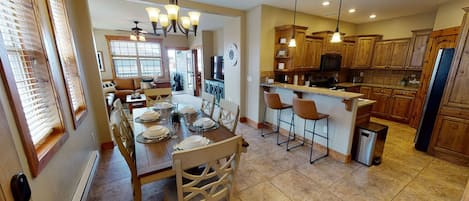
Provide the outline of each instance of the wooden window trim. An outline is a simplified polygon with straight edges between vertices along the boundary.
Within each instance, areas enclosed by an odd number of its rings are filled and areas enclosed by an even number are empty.
[[[35,19],[37,22],[38,35],[40,36],[40,41],[44,56],[46,59],[45,63],[49,68],[49,75],[52,88],[57,104],[58,115],[60,119],[60,124],[62,129],[54,129],[52,133],[47,136],[40,145],[36,147],[33,142],[29,130],[25,115],[17,111],[23,111],[20,98],[12,70],[9,63],[4,61],[2,58],[7,58],[8,56],[5,48],[0,48],[0,72],[6,89],[9,102],[13,109],[14,109],[13,114],[19,133],[19,134],[28,163],[32,176],[35,177],[41,172],[52,158],[66,141],[68,139],[69,135],[64,125],[62,113],[63,113],[63,106],[62,106],[56,90],[57,81],[54,77],[51,72],[53,70],[48,59],[47,51],[45,50],[44,37],[40,16],[38,12],[38,7],[36,1],[31,0],[31,4]],[[0,47],[4,46],[2,37],[0,33]]]
[[[60,72],[62,76],[63,80],[62,80],[66,88],[66,93],[70,111],[72,115],[74,128],[77,129],[80,124],[82,123],[88,112],[87,107],[86,99],[84,94],[82,81],[80,78],[81,92],[80,92],[83,97],[83,105],[79,106],[76,111],[73,107],[72,100],[72,96],[67,88],[71,87],[67,81],[66,81],[64,69],[65,62],[64,62],[59,49],[57,42],[55,30],[56,29],[55,24],[53,21],[52,13],[51,0],[47,0],[47,4],[49,19],[52,28],[51,33],[54,39],[55,47],[56,52],[61,65]],[[69,30],[70,38],[72,44],[74,57],[76,64],[78,74],[82,74],[80,71],[77,60],[77,55],[75,50],[76,48],[74,39],[71,33],[70,25],[68,19],[68,12],[66,11],[65,2],[62,0],[58,0],[62,2],[65,8],[64,16],[66,24],[66,28]]]
[[[106,40],[107,44],[108,53],[111,65],[111,68],[113,79],[120,78],[116,76],[114,62],[112,62],[112,57],[113,57],[110,44],[111,40],[116,40],[127,41],[136,42],[131,40],[129,40],[131,39],[127,36],[105,35]],[[146,37],[146,41],[149,42],[155,42],[160,44],[161,54],[160,58],[161,60],[161,76],[158,76],[158,79],[162,79],[162,80],[167,78],[165,64],[165,53],[166,49],[163,45],[163,39],[158,38]],[[137,76],[135,77],[124,77],[127,78],[139,78],[142,76]],[[139,56],[137,57],[143,58],[147,57],[145,56]],[[150,57],[153,58],[155,57]],[[169,68],[168,71],[169,73]]]

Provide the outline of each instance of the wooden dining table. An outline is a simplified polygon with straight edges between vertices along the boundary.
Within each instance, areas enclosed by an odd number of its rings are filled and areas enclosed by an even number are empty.
[[[161,120],[156,122],[140,123],[136,122],[135,119],[140,116],[146,111],[153,109],[149,107],[145,108],[138,108],[133,110],[133,130],[135,137],[143,132],[153,125],[162,125],[170,128],[174,128],[174,136],[166,140],[159,142],[146,144],[135,141],[135,158],[136,162],[137,176],[141,181],[141,185],[165,178],[170,177],[175,175],[175,172],[172,168],[172,154],[174,150],[173,146],[177,144],[188,137],[197,134],[190,130],[184,121],[184,118],[181,117],[179,125],[174,126],[170,118],[170,112],[166,111],[160,113],[166,113],[166,115],[162,115]],[[209,139],[213,142],[218,142],[235,136],[235,134],[231,132],[226,128],[220,125],[219,128],[212,130],[203,132],[203,136]],[[197,118],[206,116],[206,115],[198,111]],[[248,145],[245,141],[242,146],[247,147]]]

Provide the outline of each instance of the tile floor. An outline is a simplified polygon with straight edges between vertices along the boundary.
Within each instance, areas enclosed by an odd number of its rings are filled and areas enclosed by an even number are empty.
[[[388,125],[389,129],[384,151],[382,164],[378,166],[367,167],[355,162],[344,164],[328,158],[319,161],[312,165],[308,164],[308,147],[303,147],[286,152],[284,146],[280,147],[274,144],[275,136],[263,138],[259,135],[259,131],[243,124],[239,125],[237,133],[242,135],[250,144],[247,153],[242,156],[235,186],[235,200],[253,201],[340,200],[346,201],[355,200],[426,200],[459,200],[462,194],[469,175],[469,168],[455,165],[432,157],[413,148],[413,141],[415,130],[405,125],[379,119],[373,119],[373,121]],[[121,201],[132,200],[129,171],[117,148],[102,153],[99,167],[88,198],[89,201],[106,200]],[[143,186],[143,192],[144,200],[162,200],[163,193],[161,189],[162,182],[155,182]]]

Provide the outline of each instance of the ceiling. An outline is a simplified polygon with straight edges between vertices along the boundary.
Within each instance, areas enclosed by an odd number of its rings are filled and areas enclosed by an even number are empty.
[[[404,16],[434,11],[438,8],[439,5],[452,0],[343,0],[342,13],[341,20],[358,24]],[[150,6],[154,6],[164,10],[163,5],[137,0],[88,0],[92,21],[94,28],[116,30],[129,30],[133,25],[133,21],[137,20],[142,22],[139,26],[150,33],[152,29],[144,8]],[[294,0],[192,0],[192,1],[243,10],[248,10],[262,4],[264,4],[285,9],[294,10]],[[330,6],[322,6],[323,0],[298,0],[298,11],[309,14],[335,19],[337,15],[339,0],[330,0]],[[214,30],[222,27],[225,19],[229,17],[205,13],[202,13],[200,21],[199,30]],[[348,13],[349,8],[355,8],[356,12],[352,14]],[[377,14],[376,19],[369,19],[369,14]],[[188,10],[182,8],[182,13],[186,14]]]
[[[348,22],[357,23],[362,23],[393,18],[401,16],[405,16],[433,11],[437,9],[438,5],[451,0],[343,0],[342,12],[343,20]],[[264,4],[285,9],[294,10],[294,0],[192,0],[197,2],[210,4],[243,10],[247,10],[261,4]],[[300,12],[331,18],[337,18],[339,0],[330,0],[330,5],[326,7],[322,6],[323,0],[298,0],[297,5],[297,10]],[[353,14],[349,14],[347,10],[354,7],[357,11]],[[373,13],[377,15],[376,19],[372,20],[368,17]]]
[[[119,30],[129,30],[136,25],[132,21],[140,21],[139,27],[148,32],[152,32],[152,27],[147,14],[145,8],[150,6],[154,7],[158,7],[163,11],[164,9],[162,5],[150,3],[135,2],[131,0],[88,0],[93,27],[98,29]],[[213,30],[221,28],[224,24],[224,20],[231,17],[222,16],[211,14],[203,13],[200,18],[199,30]],[[181,11],[185,16],[189,10],[185,9],[181,9]],[[204,23],[209,22],[211,23]]]

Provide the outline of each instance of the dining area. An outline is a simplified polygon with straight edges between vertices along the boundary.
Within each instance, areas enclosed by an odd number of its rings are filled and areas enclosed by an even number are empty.
[[[131,114],[118,98],[114,104],[114,109],[111,115],[111,128],[114,140],[131,173],[131,181],[133,200],[142,200],[142,187],[150,183],[165,180],[166,186],[163,200],[190,200],[213,199],[218,200],[222,198],[229,200],[232,195],[232,186],[240,159],[241,153],[246,150],[249,145],[241,136],[235,133],[239,117],[239,106],[229,101],[223,100],[216,107],[213,95],[203,94],[201,98],[199,107],[192,104],[176,98],[165,99],[161,101],[147,103],[146,107],[133,109]]]

